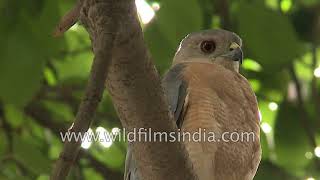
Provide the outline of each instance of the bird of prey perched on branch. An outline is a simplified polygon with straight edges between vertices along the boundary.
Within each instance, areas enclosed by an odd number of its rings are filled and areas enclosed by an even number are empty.
[[[261,151],[259,139],[260,130],[259,127],[259,114],[256,98],[248,82],[239,72],[239,67],[242,62],[243,56],[241,48],[242,42],[240,38],[234,33],[223,30],[208,30],[199,32],[192,33],[183,39],[175,55],[171,69],[166,73],[162,83],[168,99],[170,109],[178,127],[183,132],[195,133],[201,129],[205,132],[207,136],[214,137],[212,140],[201,138],[201,141],[184,141],[187,151],[199,180],[252,180],[255,174],[261,158]],[[134,161],[139,161],[134,158],[129,149],[126,164],[126,180],[139,180],[139,176]]]

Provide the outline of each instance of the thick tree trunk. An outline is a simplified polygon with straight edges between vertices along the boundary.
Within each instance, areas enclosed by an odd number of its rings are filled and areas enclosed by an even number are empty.
[[[86,27],[90,35],[92,41],[95,57],[95,61],[100,60],[107,75],[106,84],[118,113],[123,127],[129,131],[135,128],[150,128],[154,131],[177,132],[177,128],[169,112],[168,105],[164,97],[159,76],[149,56],[143,38],[143,34],[137,16],[134,0],[87,0],[83,2],[82,9],[80,13],[80,19]],[[141,178],[145,180],[149,179],[158,180],[169,179],[176,180],[180,180],[196,179],[191,164],[184,146],[181,142],[136,142],[132,144],[134,157],[135,157]],[[100,74],[102,78],[105,73],[94,73],[102,67],[97,66],[92,69],[91,79],[100,79],[94,76]],[[91,116],[81,113],[85,109],[79,109],[78,114],[85,115],[80,119],[85,119],[90,123]],[[71,148],[64,148],[70,153],[62,153],[62,155],[74,156],[70,152],[74,146]],[[60,161],[56,168],[60,170],[59,166],[64,167],[67,162]],[[86,125],[77,124],[76,119],[74,127],[83,126],[87,129]],[[93,98],[88,101],[94,101],[97,99]],[[112,55],[112,60],[109,59],[111,53]],[[94,83],[89,81],[89,85]],[[83,128],[79,128],[83,133]]]

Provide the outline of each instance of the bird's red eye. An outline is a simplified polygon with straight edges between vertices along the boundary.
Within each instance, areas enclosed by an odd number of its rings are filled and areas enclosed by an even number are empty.
[[[215,51],[216,47],[216,45],[214,41],[203,41],[202,43],[201,41],[200,47],[202,52],[207,53],[213,53],[211,52]]]

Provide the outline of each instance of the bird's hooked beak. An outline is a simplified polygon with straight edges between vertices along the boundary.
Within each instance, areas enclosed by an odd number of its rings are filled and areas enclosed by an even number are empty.
[[[240,45],[234,42],[230,45],[229,50],[230,51],[225,54],[221,55],[221,57],[225,57],[234,61],[239,61],[240,64],[242,64],[243,57],[243,53],[241,48]]]

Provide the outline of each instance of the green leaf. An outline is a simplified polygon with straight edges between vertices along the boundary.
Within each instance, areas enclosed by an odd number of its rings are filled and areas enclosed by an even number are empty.
[[[6,119],[10,124],[13,128],[16,128],[21,126],[24,121],[24,115],[20,108],[17,108],[16,106],[8,104],[7,103],[4,107],[4,111]]]
[[[274,164],[270,162],[265,160],[266,161],[261,161],[256,175],[254,179],[255,180],[271,180],[269,179],[276,180],[298,180],[298,178],[293,176]]]
[[[30,26],[35,36],[35,41],[40,45],[41,49],[40,49],[43,54],[48,58],[50,58],[53,56],[58,54],[65,46],[64,38],[57,38],[53,37],[52,33],[60,19],[59,14],[59,10],[58,3],[55,1],[46,0],[42,9],[41,10],[41,14],[36,18],[33,17],[29,22],[30,22]]]
[[[55,86],[57,83],[57,81],[53,71],[49,68],[45,68],[44,71],[44,75],[46,80],[48,84],[48,85],[53,86]]]
[[[278,10],[279,6],[279,0],[265,0],[265,3],[266,7],[267,7],[271,9]]]
[[[11,161],[4,163],[3,166],[0,163],[1,173],[6,177],[2,178],[0,175],[0,179],[3,180],[31,180],[31,178],[26,175],[22,175],[24,174],[20,171],[18,164],[13,161]]]
[[[60,122],[69,122],[73,121],[74,117],[74,115],[71,107],[68,105],[67,104],[56,101],[43,101],[43,105],[47,108],[52,112],[53,119],[54,119]]]
[[[261,65],[254,60],[247,58],[245,59],[244,60],[242,66],[244,69],[253,71],[258,72],[260,72],[262,69]]]
[[[262,157],[263,161],[265,159],[269,159],[270,157],[270,153],[268,141],[266,135],[262,130],[260,133],[260,141],[262,152]]]
[[[305,82],[309,84],[309,83],[314,75],[314,69],[311,68],[312,60],[312,55],[309,51],[308,53],[305,53],[299,61],[295,61],[294,66],[298,77],[304,81]]]
[[[254,91],[254,92],[258,92],[260,89],[261,85],[260,81],[259,81],[255,79],[248,79],[250,84],[250,85]]]
[[[29,136],[36,139],[36,141],[32,141],[32,142],[36,144],[33,145],[37,145],[43,147],[47,145],[43,143],[47,140],[48,137],[46,131],[49,131],[35,121],[34,119],[28,116],[26,116],[25,119],[24,124],[26,128],[22,129],[25,130],[22,132],[26,134],[23,135]],[[31,143],[31,141],[29,142]]]
[[[119,121],[113,121],[117,119],[119,119],[116,111],[112,101],[111,97],[106,90],[103,95],[102,101],[101,102],[98,107],[98,112],[105,113],[107,108],[107,113],[108,113],[107,117],[105,116],[101,117],[109,119],[107,121],[103,120],[103,121],[108,123],[108,128],[112,128],[111,127],[110,125],[115,126],[115,125],[119,125]],[[111,124],[111,122],[110,121],[114,122],[112,123],[116,122],[118,124]],[[110,119],[115,119],[113,120]]]
[[[261,82],[261,87],[259,93],[259,95],[263,95],[263,97],[267,97],[269,100],[276,101],[282,101],[284,95],[287,91],[289,80],[290,80],[287,71],[279,71],[281,72],[276,72],[272,73],[268,72],[263,72],[256,74],[255,78]]]
[[[120,169],[122,166],[125,159],[125,155],[123,151],[116,145],[114,144],[108,148],[100,147],[95,148],[91,148],[90,150],[95,157],[99,160],[104,163],[109,167],[113,169]]]
[[[47,60],[56,54],[62,46],[63,38],[59,39],[54,39],[51,34],[52,31],[59,18],[57,3],[53,1],[35,0],[32,2],[9,1],[7,9],[12,9],[13,15],[10,14],[9,10],[5,17],[9,18],[5,18],[1,17],[1,21],[6,26],[0,26],[0,37],[1,41],[0,46],[0,80],[1,84],[0,93],[0,97],[3,101],[14,105],[21,106],[25,105],[34,95],[39,88],[43,75],[43,69]]]
[[[152,55],[152,57],[155,61],[158,70],[162,73],[169,67],[172,61],[174,54],[176,47],[175,49],[176,44],[171,44],[167,38],[160,30],[160,26],[154,22],[151,26],[146,28],[145,34],[146,42]]]
[[[0,49],[0,80],[1,84],[0,93],[0,97],[3,101],[14,105],[21,106],[31,99],[38,88],[39,88],[42,75],[42,68],[44,67],[45,59],[41,52],[38,45],[34,43],[34,38],[31,32],[27,30],[24,26],[18,26],[20,27],[7,35],[9,37],[3,39],[8,41],[2,42],[7,44],[7,46]],[[20,28],[25,29],[21,32]]]
[[[73,25],[65,34],[66,41],[68,48],[68,50],[72,51],[76,51],[82,53],[78,50],[86,50],[82,52],[85,52],[85,53],[90,52],[91,54],[91,48],[90,50],[91,45],[91,41],[90,40],[89,35],[85,28],[77,23],[78,24]]]
[[[175,52],[178,46],[180,41],[188,34],[195,31],[199,31],[202,27],[202,13],[198,1],[192,0],[187,2],[183,0],[164,0],[160,2],[161,8],[156,14],[155,19],[152,23],[147,25],[145,29],[145,38],[152,55],[161,71],[168,67],[172,60]],[[179,13],[176,13],[178,9]]]
[[[277,157],[276,163],[280,166],[294,174],[298,175],[302,175],[304,167],[308,164],[310,160],[305,157],[305,153],[312,150],[309,144],[305,130],[301,124],[301,120],[306,120],[301,116],[301,112],[298,108],[287,102],[283,102],[279,107],[279,110],[274,130],[275,146],[276,153]]]
[[[31,143],[29,141],[31,140],[22,137],[14,136],[13,145],[14,155],[15,159],[19,161],[23,166],[35,174],[47,174],[50,172],[50,168],[51,162],[40,150]]]
[[[305,0],[298,3],[304,4],[303,5],[308,7],[312,6],[317,5],[319,4],[319,0]]]
[[[101,175],[97,174],[97,173],[94,169],[90,168],[86,168],[84,171],[84,173],[85,179],[96,180],[103,180],[103,177]]]
[[[1,131],[0,134],[0,143],[1,141],[0,146],[0,157],[3,157],[4,155],[8,150],[8,145],[9,145],[7,141],[7,137],[4,131]]]
[[[294,30],[288,18],[288,17],[274,11],[269,10],[262,6],[256,3],[248,3],[245,1],[241,1],[237,9],[236,20],[237,20],[239,33],[242,38],[244,42],[245,48],[248,50],[250,57],[258,61],[262,66],[270,71],[276,71],[278,70],[300,55],[302,52],[302,48]]]
[[[281,7],[282,12],[287,13],[292,7],[292,0],[282,0],[281,3],[280,7]]]
[[[259,109],[261,113],[262,118],[262,122],[268,123],[273,129],[275,122],[275,120],[277,113],[276,111],[271,111],[269,108],[269,104],[270,102],[263,100],[259,100]]]
[[[50,144],[49,151],[49,157],[52,159],[58,159],[63,146],[61,145],[63,145],[60,138],[59,137],[58,135],[57,137],[53,137],[50,142],[51,146]]]
[[[36,179],[39,180],[49,180],[49,176],[47,175],[41,175]]]
[[[87,79],[88,75],[89,75],[93,57],[93,54],[89,52],[85,52],[76,56],[70,56],[66,57],[63,61],[55,61],[54,64],[55,68],[57,72],[59,81],[63,81],[61,82],[74,80],[76,79],[81,80]]]

